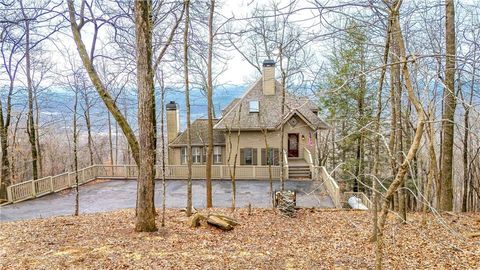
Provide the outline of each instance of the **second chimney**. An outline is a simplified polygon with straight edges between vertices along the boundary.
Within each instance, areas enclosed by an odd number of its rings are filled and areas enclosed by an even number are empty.
[[[275,93],[275,62],[272,60],[264,60],[263,65],[263,94],[266,95],[274,95]]]

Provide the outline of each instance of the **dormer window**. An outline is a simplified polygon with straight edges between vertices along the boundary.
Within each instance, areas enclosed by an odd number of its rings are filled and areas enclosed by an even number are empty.
[[[258,100],[254,100],[249,102],[249,112],[252,113],[258,113],[259,111],[259,102]]]

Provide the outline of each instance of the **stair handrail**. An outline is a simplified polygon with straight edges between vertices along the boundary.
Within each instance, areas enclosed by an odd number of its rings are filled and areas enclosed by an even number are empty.
[[[312,178],[314,178],[315,171],[315,167],[313,163],[313,158],[311,153],[308,149],[304,147],[303,151],[304,159],[307,163],[309,166],[309,168]]]
[[[318,166],[316,168],[318,172],[315,179],[318,180],[322,181],[323,185],[324,185],[327,192],[331,198],[336,209],[337,208],[342,208],[340,192],[340,189],[336,181],[329,174],[324,166]]]

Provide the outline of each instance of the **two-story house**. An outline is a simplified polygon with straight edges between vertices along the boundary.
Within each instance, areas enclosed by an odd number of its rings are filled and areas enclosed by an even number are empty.
[[[283,91],[280,83],[275,80],[275,63],[271,60],[264,60],[263,65],[263,75],[249,87],[242,97],[234,99],[228,106],[222,110],[222,116],[214,121],[214,140],[213,159],[214,165],[232,165],[236,156],[238,166],[264,166],[269,165],[278,166],[280,158],[284,158],[285,162],[288,166],[288,178],[307,178],[311,176],[309,166],[316,164],[317,144],[319,132],[330,127],[318,116],[318,107],[309,99],[303,96],[297,96],[285,91],[285,105],[283,113],[281,108]],[[172,101],[166,105],[167,115],[168,165],[182,165],[187,163],[187,131],[180,132],[178,104]],[[197,119],[191,124],[192,150],[193,165],[204,165],[206,160],[207,130],[207,119]],[[284,154],[281,156],[280,149],[282,126],[284,137],[283,142]]]

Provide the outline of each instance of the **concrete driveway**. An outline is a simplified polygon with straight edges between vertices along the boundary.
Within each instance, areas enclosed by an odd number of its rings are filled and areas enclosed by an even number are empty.
[[[80,187],[80,213],[87,213],[101,212],[127,208],[134,208],[136,199],[136,181],[130,180],[107,180],[90,183]],[[65,215],[70,215],[74,213],[75,192],[71,190],[48,195],[43,197],[0,207],[0,218],[1,222]],[[306,207],[333,208],[333,203],[318,182],[306,181],[285,181],[285,189],[297,190],[297,205]],[[246,207],[249,203],[254,207],[270,207],[269,181],[249,181],[241,180],[237,182],[237,207]],[[186,198],[187,182],[182,180],[171,180],[166,182],[167,189],[166,206],[170,208],[184,208],[186,204]],[[231,207],[231,181],[213,180],[213,201],[214,207]],[[193,180],[193,204],[195,208],[205,208],[205,181]],[[155,194],[155,203],[157,208],[161,207],[162,199],[162,181],[156,181]],[[279,189],[280,185],[279,181],[274,181],[274,190]]]

